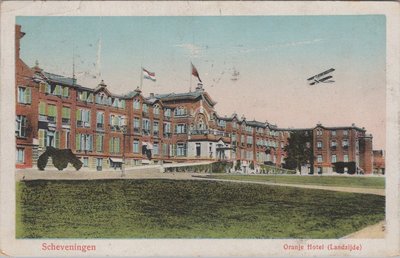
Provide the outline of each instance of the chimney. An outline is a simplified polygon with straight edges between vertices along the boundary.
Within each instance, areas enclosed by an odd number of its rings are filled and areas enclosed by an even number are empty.
[[[154,93],[150,93],[150,98],[154,98],[155,97]]]

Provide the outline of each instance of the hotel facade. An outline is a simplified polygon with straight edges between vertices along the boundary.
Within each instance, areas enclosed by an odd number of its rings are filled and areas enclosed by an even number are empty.
[[[16,25],[16,86],[15,90],[16,102],[16,168],[35,168],[38,157],[45,151],[47,146],[63,149],[71,149],[74,154],[82,160],[84,167],[100,170],[125,166],[179,162],[210,161],[224,160],[236,162],[240,161],[242,170],[248,171],[252,162],[256,170],[264,163],[282,168],[286,155],[284,149],[292,132],[297,131],[304,131],[312,136],[309,145],[313,147],[315,159],[310,170],[320,173],[331,173],[336,162],[354,162],[358,170],[364,173],[372,173],[373,165],[372,136],[366,133],[365,129],[353,125],[346,127],[325,127],[319,124],[312,128],[296,129],[281,128],[267,122],[248,120],[235,114],[228,116],[222,116],[217,113],[215,107],[216,103],[200,84],[191,93],[151,94],[145,98],[139,88],[123,95],[113,94],[102,80],[96,88],[90,88],[79,85],[76,79],[45,72],[37,65],[30,69],[19,57],[20,39],[25,35],[21,31],[21,27]]]

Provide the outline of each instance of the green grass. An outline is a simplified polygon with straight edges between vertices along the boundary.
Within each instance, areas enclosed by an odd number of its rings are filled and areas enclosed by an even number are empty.
[[[274,186],[241,184],[225,182],[182,180],[168,180],[148,179],[146,180],[103,180],[81,181],[26,181],[17,183],[17,238],[24,238],[339,238],[384,219],[385,198],[381,196]]]
[[[306,175],[302,176],[296,175],[226,175],[212,175],[211,178],[226,179],[235,180],[256,181],[277,183],[294,184],[318,185],[327,186],[349,187],[362,188],[366,188],[385,189],[385,178],[379,177],[366,177],[356,176],[352,177],[348,176],[316,176],[318,175],[310,176]]]

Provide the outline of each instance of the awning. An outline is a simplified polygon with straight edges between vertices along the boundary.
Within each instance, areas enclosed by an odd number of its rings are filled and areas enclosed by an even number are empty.
[[[153,149],[153,145],[151,143],[147,142],[142,142],[142,146],[147,146],[145,147],[149,150],[152,150]]]
[[[110,158],[111,161],[115,163],[123,163],[123,160],[120,158]]]

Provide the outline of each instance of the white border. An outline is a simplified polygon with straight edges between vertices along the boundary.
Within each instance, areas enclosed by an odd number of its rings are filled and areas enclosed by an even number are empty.
[[[400,116],[399,107],[400,96],[399,91],[400,56],[398,27],[400,23],[399,15],[400,11],[399,4],[394,2],[242,2],[98,2],[38,2],[1,2],[1,47],[0,130],[0,191],[1,195],[0,234],[0,246],[3,253],[12,256],[109,256],[183,256],[306,256],[378,256],[376,257],[399,255],[399,217],[399,120]],[[213,239],[195,240],[191,239],[171,240],[166,239],[162,240],[59,240],[15,240],[15,185],[14,172],[15,139],[14,135],[15,101],[14,97],[15,87],[14,46],[15,16],[156,16],[169,15],[197,16],[208,15],[352,15],[380,14],[386,15],[387,27],[387,96],[386,116],[387,120],[386,131],[386,165],[387,179],[386,198],[387,234],[385,239],[374,240],[370,239],[358,240],[354,239],[326,240],[295,240],[291,239],[269,240],[239,240]],[[329,251],[299,252],[283,251],[283,243],[296,244],[327,244],[331,243],[362,244],[363,248],[361,252],[333,252]],[[96,252],[57,252],[41,251],[42,242],[64,243],[94,244],[98,246]]]

